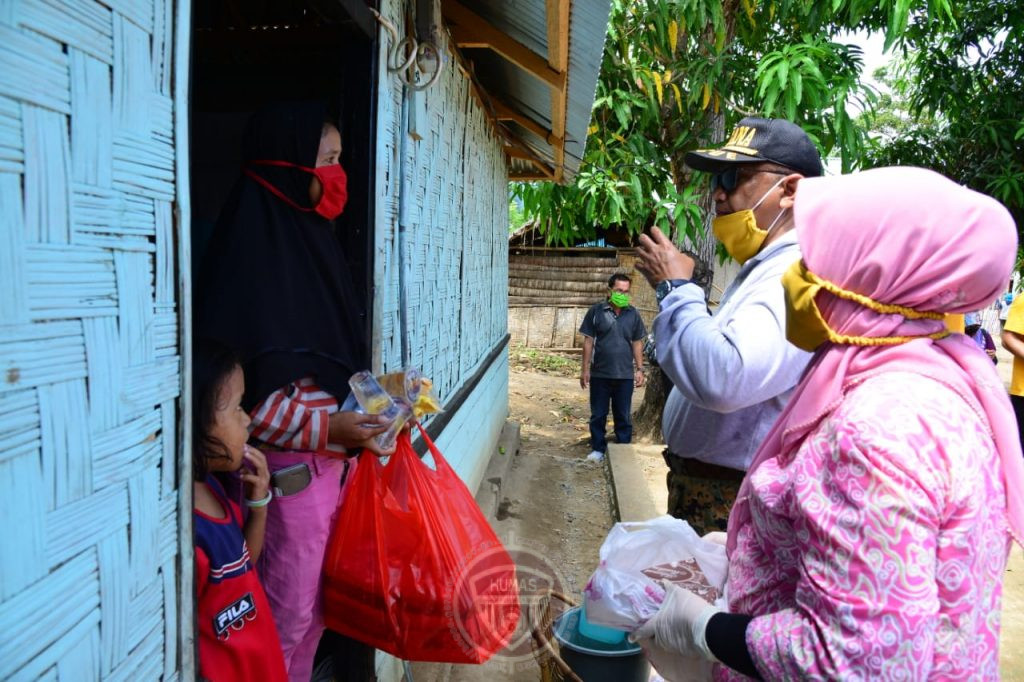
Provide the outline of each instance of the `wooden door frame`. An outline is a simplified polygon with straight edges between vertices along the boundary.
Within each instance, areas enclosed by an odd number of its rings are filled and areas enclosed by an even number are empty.
[[[182,680],[194,680],[197,659],[194,608],[193,492],[191,458],[192,425],[191,414],[192,392],[191,241],[191,214],[189,166],[191,64],[192,0],[176,0],[174,12],[175,47],[173,84],[176,179],[175,225],[177,233],[177,268],[180,369],[180,390],[177,439],[179,496],[178,505],[178,546],[177,605],[178,670]]]

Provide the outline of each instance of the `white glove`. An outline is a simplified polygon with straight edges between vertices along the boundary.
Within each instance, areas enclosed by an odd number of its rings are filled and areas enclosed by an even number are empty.
[[[641,646],[651,664],[665,682],[691,682],[703,680],[710,680],[712,675],[712,663],[707,660],[686,657],[674,652],[658,647],[651,638],[636,642]]]
[[[703,535],[701,539],[718,545],[725,546],[727,545],[727,533],[722,531],[712,531]]]
[[[672,583],[666,583],[666,597],[657,613],[630,635],[630,640],[643,645],[644,640],[653,639],[653,644],[658,648],[690,658],[705,659],[711,661],[717,660],[707,646],[705,635],[708,622],[712,616],[720,610],[695,594]]]

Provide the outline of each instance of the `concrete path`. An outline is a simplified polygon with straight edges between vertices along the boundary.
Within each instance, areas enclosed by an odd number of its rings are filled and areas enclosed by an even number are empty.
[[[609,452],[614,498],[621,521],[643,520],[665,513],[667,502],[665,476],[666,468],[661,456],[663,445],[627,445],[609,444]],[[1024,682],[1024,550],[1019,546],[1013,545],[1004,580],[1004,590],[1000,655],[1002,680]],[[1012,357],[1000,347],[998,353],[998,370],[1008,388],[1011,375]],[[1000,345],[997,336],[995,344]]]

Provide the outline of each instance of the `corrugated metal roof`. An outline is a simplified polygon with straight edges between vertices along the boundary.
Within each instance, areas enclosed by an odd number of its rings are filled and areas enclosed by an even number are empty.
[[[578,171],[583,154],[600,70],[611,0],[573,0],[570,6],[564,160],[563,181],[571,180]],[[489,49],[479,48],[463,48],[463,52],[470,58],[478,81],[488,94],[503,100],[514,109],[532,119],[547,130],[552,130],[551,87],[540,79]],[[546,59],[548,54],[547,19],[547,0],[464,0],[464,4],[501,31]],[[502,122],[538,157],[552,167],[556,165],[555,149],[548,141],[512,121]],[[533,173],[538,169],[532,162],[512,158],[510,165],[511,172]]]

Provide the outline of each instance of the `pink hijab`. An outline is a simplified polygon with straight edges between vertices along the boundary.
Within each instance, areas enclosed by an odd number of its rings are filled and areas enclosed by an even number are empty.
[[[796,196],[794,220],[805,263],[810,271],[842,287],[878,301],[925,311],[964,313],[988,306],[1005,287],[1017,254],[1016,223],[998,201],[961,186],[936,173],[921,168],[893,167],[834,177],[802,179]],[[883,372],[910,371],[931,377],[958,392],[989,426],[1001,461],[1011,535],[1024,545],[1024,465],[1015,417],[1005,390],[990,359],[968,337],[956,334],[939,340],[919,339],[898,346],[856,346],[827,343],[819,348],[787,406],[753,458],[749,473],[767,459],[790,459],[817,424],[840,404],[847,389]],[[907,320],[899,314],[881,314],[821,290],[816,299],[824,320],[840,334],[871,337],[926,334],[942,330],[941,320]],[[729,519],[728,548],[734,550],[738,530],[751,520],[748,499],[751,491],[749,474],[745,479]]]

